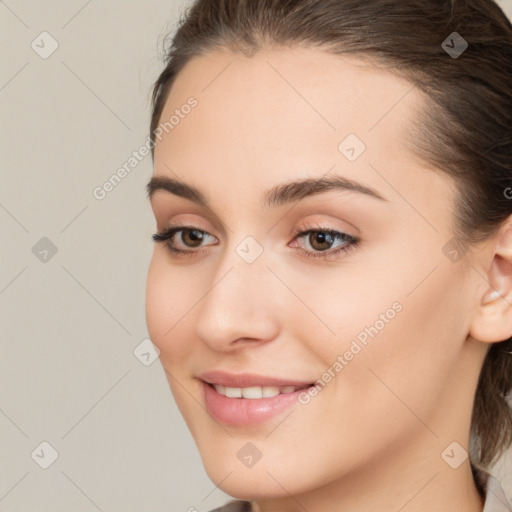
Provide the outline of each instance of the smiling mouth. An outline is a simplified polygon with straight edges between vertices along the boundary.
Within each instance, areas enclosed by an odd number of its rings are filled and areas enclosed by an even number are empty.
[[[315,384],[300,382],[274,382],[265,382],[265,377],[256,380],[257,376],[249,377],[245,376],[245,387],[236,387],[232,385],[238,383],[236,378],[224,378],[224,382],[229,381],[234,383],[230,386],[222,385],[200,379],[203,389],[203,398],[207,411],[217,421],[229,425],[241,427],[263,423],[298,403],[300,395]],[[259,381],[267,385],[260,386],[252,384]]]
[[[218,393],[229,398],[257,399],[274,397],[283,394],[289,394],[306,389],[314,385],[315,384],[308,384],[300,387],[292,386],[253,386],[241,388],[239,387],[229,387],[210,383],[206,383]]]

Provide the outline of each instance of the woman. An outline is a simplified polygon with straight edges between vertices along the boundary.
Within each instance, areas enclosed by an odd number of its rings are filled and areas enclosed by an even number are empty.
[[[169,47],[165,68],[155,84],[151,125],[155,170],[147,188],[158,230],[147,282],[146,315],[150,337],[157,346],[174,397],[195,440],[208,475],[217,486],[235,498],[221,511],[439,511],[490,512],[512,510],[499,483],[487,471],[512,441],[512,416],[507,397],[512,387],[512,27],[498,6],[489,0],[447,0],[397,2],[393,0],[198,0],[190,7]]]

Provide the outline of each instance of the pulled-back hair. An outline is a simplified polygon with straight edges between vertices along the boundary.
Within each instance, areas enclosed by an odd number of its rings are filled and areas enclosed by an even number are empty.
[[[212,50],[224,48],[250,55],[262,48],[290,46],[316,47],[336,55],[346,54],[368,59],[407,80],[425,94],[429,100],[416,121],[412,132],[413,150],[420,159],[454,178],[458,189],[453,227],[454,236],[459,252],[494,235],[512,212],[512,25],[493,0],[363,0],[197,0],[185,12],[166,50],[165,67],[154,85],[152,100],[151,138],[155,146],[155,133],[169,92],[178,74],[191,59]],[[471,422],[471,463],[486,470],[512,442],[512,409],[507,399],[512,388],[512,338],[491,345],[484,362],[476,391]],[[456,31],[469,45],[462,55],[450,55],[441,44]]]

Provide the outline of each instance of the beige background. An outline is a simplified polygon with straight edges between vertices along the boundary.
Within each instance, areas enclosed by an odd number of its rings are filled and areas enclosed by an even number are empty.
[[[141,161],[102,201],[92,195],[145,141],[148,133],[150,87],[162,67],[158,45],[187,2],[180,0],[125,1],[104,0],[32,1],[0,0],[1,63],[0,71],[1,147],[0,227],[2,238],[0,277],[0,318],[2,329],[0,365],[0,512],[119,511],[128,512],[209,510],[229,499],[207,477],[192,439],[174,403],[159,360],[146,367],[133,352],[147,336],[144,313],[145,278],[152,248],[153,217],[143,189],[152,172],[150,155]],[[512,484],[503,478],[505,464],[512,475],[512,455],[494,470],[512,499]],[[40,443],[47,441],[59,456],[46,470],[39,466],[50,463],[53,449]],[[500,2],[511,15],[512,0]]]

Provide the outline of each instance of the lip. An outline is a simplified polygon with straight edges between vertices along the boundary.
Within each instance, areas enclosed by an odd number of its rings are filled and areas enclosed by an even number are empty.
[[[198,378],[206,383],[238,388],[242,388],[254,386],[276,386],[280,387],[287,386],[293,386],[297,388],[307,387],[315,382],[307,381],[290,380],[274,377],[247,373],[241,374],[233,374],[220,370],[211,370],[198,376]]]
[[[213,386],[202,379],[200,383],[203,389],[203,395],[206,407],[209,413],[218,421],[222,423],[234,426],[245,426],[258,424],[266,421],[288,408],[297,403],[299,395],[304,392],[304,389],[299,389],[291,393],[280,394],[275,396],[258,399],[234,398],[229,398],[217,392]],[[248,386],[234,386],[232,387],[249,387]]]

